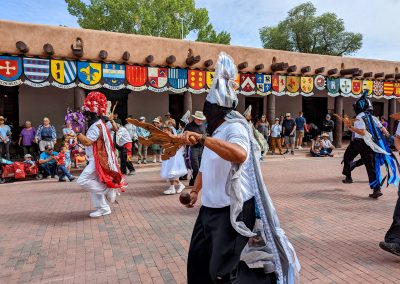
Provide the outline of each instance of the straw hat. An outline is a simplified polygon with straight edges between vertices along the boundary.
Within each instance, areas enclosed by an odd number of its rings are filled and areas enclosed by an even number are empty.
[[[160,122],[159,118],[154,118],[153,121],[155,123],[160,123]]]
[[[322,137],[326,137],[329,138],[329,134],[328,133],[324,133],[320,136]]]
[[[201,120],[206,120],[206,119],[202,111],[196,111],[194,115],[191,115],[195,118]]]

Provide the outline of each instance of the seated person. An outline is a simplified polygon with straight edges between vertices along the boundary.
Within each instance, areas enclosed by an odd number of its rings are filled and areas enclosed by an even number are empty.
[[[314,157],[321,157],[321,152],[322,148],[321,137],[322,136],[318,135],[314,138],[316,139],[312,139],[312,144],[310,150],[311,155]]]
[[[32,161],[32,156],[30,154],[26,154],[24,157],[24,161],[23,163],[27,165],[29,165],[29,169],[32,170],[35,168],[35,163],[36,162]]]
[[[60,151],[56,158],[57,163],[61,172],[61,174],[59,177],[59,182],[64,182],[66,177],[72,182],[75,178],[70,174],[66,166],[66,159],[65,155],[67,151],[67,147],[65,145],[60,147]]]
[[[56,157],[58,154],[57,152],[53,151],[53,149],[50,145],[46,145],[44,151],[40,154],[39,159],[39,165],[40,169],[44,172],[44,177],[48,177],[55,178],[57,168]]]
[[[321,142],[322,146],[322,150],[321,154],[324,156],[328,156],[333,157],[333,153],[332,152],[335,148],[332,143],[329,139],[329,135],[328,133],[324,133],[321,135],[322,139]]]

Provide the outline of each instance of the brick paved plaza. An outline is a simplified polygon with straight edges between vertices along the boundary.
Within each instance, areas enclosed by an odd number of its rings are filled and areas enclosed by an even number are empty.
[[[165,184],[159,178],[159,167],[139,168],[137,175],[129,178],[129,189],[118,199],[119,203],[112,206],[113,214],[100,219],[89,219],[90,208],[89,194],[79,189],[76,183],[59,183],[55,180],[29,181],[0,185],[0,283],[129,283],[185,283],[187,253],[191,232],[199,207],[188,209],[180,205],[177,196],[161,196]],[[340,165],[341,158],[307,158],[299,154],[293,158],[269,157],[263,164],[264,175],[283,227],[296,249],[302,266],[301,277],[303,283],[400,283],[400,259],[379,249],[378,244],[390,224],[396,198],[396,191],[392,188],[384,190],[384,196],[378,200],[368,199],[368,184],[364,168],[357,169],[354,174],[355,183],[351,185],[341,184]]]

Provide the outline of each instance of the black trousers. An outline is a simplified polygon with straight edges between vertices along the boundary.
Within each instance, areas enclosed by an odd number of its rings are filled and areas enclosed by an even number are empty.
[[[374,165],[375,160],[374,159],[374,153],[372,149],[361,139],[354,139],[349,145],[344,154],[343,158],[344,162],[342,174],[351,179],[351,163],[357,155],[361,155],[361,160],[356,165],[364,164],[367,171],[368,176],[370,184],[375,181],[376,177],[376,173]],[[379,190],[380,186],[379,185],[374,188]]]
[[[8,143],[0,142],[0,158],[4,158],[8,160],[10,160],[10,156],[9,147],[10,143],[6,142]]]
[[[191,179],[189,182],[189,186],[193,186],[199,170],[201,163],[201,158],[203,150],[203,147],[191,147],[190,150],[190,159],[192,170],[192,172],[193,170]]]
[[[251,283],[276,283],[275,275],[271,274],[259,274],[259,271],[254,272],[248,268],[246,264],[240,261],[240,257],[241,253],[248,241],[247,237],[242,236],[233,229],[230,222],[230,207],[218,208],[210,208],[202,206],[195,224],[192,235],[189,251],[187,269],[188,284],[236,283],[244,284]],[[254,197],[244,203],[243,209],[242,213],[238,216],[238,220],[244,222],[248,228],[253,228],[255,223],[255,205]]]
[[[400,245],[400,190],[398,193],[398,197],[394,212],[393,218],[393,222],[391,226],[387,232],[385,236],[385,242],[399,243]]]
[[[120,167],[122,174],[127,174],[127,169],[129,169],[129,171],[135,171],[135,169],[131,162],[130,163],[127,159],[127,149],[124,147],[118,147],[119,154],[120,160]]]

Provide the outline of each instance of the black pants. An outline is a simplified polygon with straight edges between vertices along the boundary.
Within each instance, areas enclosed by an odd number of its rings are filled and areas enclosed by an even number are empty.
[[[347,178],[351,178],[351,163],[357,155],[361,155],[361,160],[357,165],[364,164],[367,171],[368,176],[370,185],[376,180],[376,173],[374,163],[375,162],[374,157],[374,153],[372,149],[361,139],[356,138],[350,143],[344,154],[343,162],[344,162],[342,174],[346,176]],[[370,186],[374,189],[379,189],[381,185],[378,185],[374,187]]]
[[[36,157],[35,148],[34,150],[34,145],[29,145],[31,146],[22,146],[23,148],[24,155],[29,154],[30,154],[34,157]]]
[[[7,142],[7,143],[0,142],[0,158],[4,158],[8,160],[10,160],[10,156],[9,147],[10,143]]]
[[[400,245],[400,190],[398,193],[398,197],[394,212],[393,218],[393,222],[390,228],[387,232],[385,236],[385,242],[390,242],[399,243]]]
[[[131,162],[130,163],[127,159],[127,149],[124,147],[118,147],[119,154],[120,160],[120,167],[122,174],[127,174],[127,169],[129,169],[129,171],[135,171],[135,169]]]
[[[201,163],[201,158],[203,150],[203,147],[191,147],[190,150],[190,159],[192,171],[192,175],[191,179],[189,183],[189,186],[193,186],[199,170]]]
[[[249,283],[274,283],[274,275],[262,275],[262,282],[253,282],[257,278],[257,274],[252,272],[245,263],[240,261],[240,256],[243,249],[247,243],[248,238],[241,235],[234,230],[230,222],[230,207],[218,208],[210,208],[202,206],[195,224],[192,235],[189,251],[187,268],[188,284],[234,283],[246,284]],[[255,223],[255,208],[254,197],[244,203],[243,209],[242,213],[238,216],[238,220],[244,222],[248,228],[253,228]]]

